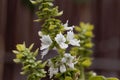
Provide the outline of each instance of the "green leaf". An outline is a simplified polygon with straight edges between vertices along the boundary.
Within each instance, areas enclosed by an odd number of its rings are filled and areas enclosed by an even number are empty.
[[[55,29],[56,25],[50,25],[49,28],[49,30],[51,30]]]
[[[33,4],[37,4],[37,2],[35,1],[31,0],[29,1]]]
[[[32,43],[28,49],[31,51],[34,45],[34,43]]]
[[[92,48],[93,47],[93,43],[89,42],[87,44],[86,42],[84,46],[88,48]]]
[[[27,65],[23,67],[22,70],[26,70],[29,69],[30,65]]]
[[[91,31],[87,31],[85,34],[85,36],[89,37],[93,37],[93,33]]]
[[[61,73],[57,73],[55,76],[55,78],[57,78],[61,77],[62,74]]]
[[[42,20],[40,19],[37,19],[32,21],[36,22],[40,22]]]
[[[56,16],[60,16],[64,13],[63,12],[64,11],[59,12]]]
[[[86,58],[85,61],[82,62],[82,65],[86,67],[92,66],[91,65],[92,63],[90,58]]]
[[[39,48],[38,49],[37,48],[33,54],[35,56],[39,55],[38,54]]]
[[[24,71],[19,73],[22,75],[25,75],[27,73]]]
[[[106,80],[104,76],[93,76],[92,78],[91,76],[89,80]]]
[[[16,54],[16,58],[19,59],[21,59],[24,55],[20,53],[18,54]]]
[[[73,80],[72,77],[67,76],[66,75],[65,80]]]
[[[13,59],[13,60],[15,63],[19,63],[20,61],[20,59]]]
[[[46,66],[47,62],[42,63],[40,66],[39,64],[39,68],[44,68]]]
[[[16,54],[20,53],[16,50],[11,51]]]
[[[107,80],[120,80],[117,78],[107,78]]]
[[[80,32],[81,30],[82,29],[78,26],[76,26],[75,29],[76,31]]]
[[[17,44],[16,48],[17,48],[18,51],[24,51],[25,49],[25,44]]]

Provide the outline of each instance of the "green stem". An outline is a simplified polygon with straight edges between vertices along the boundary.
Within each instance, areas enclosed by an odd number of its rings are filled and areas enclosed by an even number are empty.
[[[82,65],[80,68],[81,74],[79,75],[81,75],[79,80],[85,80],[85,76],[84,67]]]

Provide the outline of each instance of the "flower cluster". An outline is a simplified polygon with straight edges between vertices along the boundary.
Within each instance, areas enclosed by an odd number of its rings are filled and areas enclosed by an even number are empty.
[[[75,46],[80,46],[80,40],[77,40],[74,35],[73,28],[75,27],[69,27],[68,25],[68,21],[64,24],[63,25],[64,29],[67,30],[67,36],[65,37],[64,35],[66,34],[62,34],[60,31],[60,33],[56,35],[54,39],[51,39],[50,35],[43,35],[43,34],[40,30],[38,33],[41,38],[40,41],[41,39],[41,45],[40,50],[42,50],[42,55],[41,53],[42,57],[42,58],[48,53],[49,49],[49,47],[53,44],[57,43],[61,49],[65,49],[69,47],[68,46],[69,44]],[[58,46],[53,46],[56,47]]]
[[[51,62],[53,61],[51,60],[48,61],[49,67],[49,72],[50,78],[54,77],[52,76],[58,74],[59,72],[62,73],[66,72],[68,68],[69,69],[74,70],[75,68],[74,69],[74,64],[76,64],[75,59],[75,57],[70,55],[70,53],[65,53],[63,57],[62,58],[61,57],[59,61],[58,59],[55,63]]]

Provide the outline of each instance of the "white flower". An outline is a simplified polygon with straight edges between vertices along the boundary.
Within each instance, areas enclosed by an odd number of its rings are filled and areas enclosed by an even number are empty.
[[[61,62],[64,63],[66,63],[66,58],[64,58],[66,57],[62,58]]]
[[[63,63],[60,67],[60,72],[62,73],[66,72],[66,68],[64,64]]]
[[[41,40],[41,45],[40,50],[43,50],[41,54],[42,58],[48,53],[50,45],[52,44],[52,41],[49,35],[42,35],[42,32],[39,31],[39,35],[43,37],[39,40]]]
[[[60,33],[56,35],[55,40],[59,45],[62,49],[66,49],[68,46],[69,45],[64,42],[66,42],[66,38]]]
[[[69,54],[70,53],[65,53],[63,58],[62,58],[61,62],[66,64],[67,65],[72,69],[74,69],[74,61],[73,63],[74,57]]]
[[[58,68],[55,68],[54,66],[55,64],[50,60],[48,60],[48,65],[50,66],[48,71],[49,71],[50,78],[52,78],[54,74],[57,74],[58,72]]]
[[[74,69],[74,63],[67,63],[68,66],[72,69]]]
[[[43,50],[41,54],[41,55],[42,60],[44,56],[48,53],[49,49],[48,48],[44,50]]]
[[[80,46],[79,41],[80,43],[80,40],[74,39],[73,39],[69,41],[69,45],[70,44],[74,46]]]
[[[49,69],[49,74],[51,79],[53,76],[53,75],[58,73],[58,68],[54,68],[52,65]]]
[[[52,41],[49,35],[44,35],[43,34],[42,39],[40,39],[42,43],[41,44],[41,49],[40,47],[41,50],[49,48],[49,47],[52,43]]]
[[[65,60],[69,63],[72,63],[74,59],[73,55],[72,57],[71,54],[67,53],[64,54],[64,55],[67,60]]]
[[[73,31],[74,26],[70,27],[68,27],[68,19],[65,24],[63,24],[65,30],[72,30]]]
[[[49,59],[48,61],[48,65],[51,66],[53,66],[53,64],[51,60]]]
[[[74,46],[80,46],[80,43],[79,42],[81,41],[74,38],[74,34],[73,31],[68,31],[67,34],[67,41],[69,41],[69,45],[70,44]]]

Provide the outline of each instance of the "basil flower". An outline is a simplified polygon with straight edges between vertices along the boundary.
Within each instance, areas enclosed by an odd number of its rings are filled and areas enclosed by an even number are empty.
[[[72,54],[66,53],[65,53],[63,58],[62,58],[61,62],[67,65],[68,66],[70,67],[68,68],[74,69],[74,61],[73,63],[74,57],[70,55]]]
[[[74,46],[80,46],[80,40],[78,40],[74,38],[74,34],[73,31],[68,31],[67,34],[67,41],[69,41],[69,45],[70,44]]]
[[[46,49],[44,49],[41,53],[41,58],[43,59],[46,54],[47,56],[47,54],[49,50],[48,48]]]
[[[66,68],[64,64],[63,63],[60,67],[60,72],[62,73],[66,72]]]
[[[65,36],[60,33],[56,35],[55,40],[59,45],[62,49],[66,49],[68,46],[69,45],[64,42],[66,42],[66,38],[64,37]]]
[[[49,74],[50,78],[54,77],[52,76],[58,73],[58,68],[55,68],[54,65],[51,60],[48,60],[48,65],[50,66],[48,72],[49,70]]]
[[[48,48],[49,48],[52,43],[52,41],[49,35],[44,35],[43,34],[42,39],[40,39],[42,43],[41,44],[41,48],[40,49],[42,50]]]
[[[65,24],[63,24],[65,30],[72,30],[73,31],[74,26],[68,27],[68,19]]]
[[[40,50],[43,50],[41,54],[42,56],[42,58],[48,53],[50,45],[52,44],[52,41],[49,35],[42,35],[42,38],[40,39],[41,41],[41,45]]]
[[[58,72],[58,68],[54,68],[52,65],[49,69],[49,75],[51,79],[55,73],[56,75]]]

